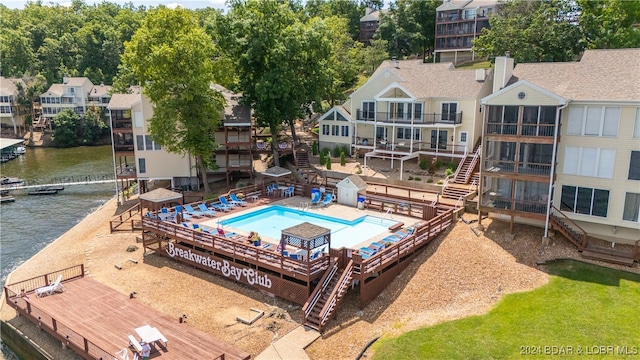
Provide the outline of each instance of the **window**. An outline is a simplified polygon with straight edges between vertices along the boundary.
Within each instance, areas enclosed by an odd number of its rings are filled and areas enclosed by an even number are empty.
[[[414,104],[413,105],[414,119],[417,120],[421,120],[422,118],[422,103],[416,103]]]
[[[150,136],[148,135],[146,135],[144,136],[145,140],[145,146],[146,150],[153,150],[153,142]]]
[[[350,136],[349,135],[349,126],[341,126],[341,136],[346,137]]]
[[[631,180],[640,180],[640,151],[632,151],[631,154],[629,169],[628,179]]]
[[[566,146],[564,155],[563,174],[604,178],[613,179],[614,163],[616,153],[614,149],[589,148],[585,147],[572,147]]]
[[[7,114],[11,113],[11,107],[9,106],[0,106],[0,113],[4,113]]]
[[[640,222],[640,193],[626,193],[625,200],[623,216],[623,220],[638,222]]]
[[[637,108],[636,111],[635,123],[633,137],[636,138],[640,138],[640,108]]]
[[[137,149],[138,151],[142,151],[145,150],[145,145],[144,136],[142,135],[136,135],[136,139]]]
[[[390,103],[389,106],[389,111],[390,115],[389,119],[403,119],[404,117],[404,107],[405,103]]]
[[[618,136],[618,132],[620,117],[620,107],[576,107],[570,108],[569,113],[567,131],[567,135],[590,136],[599,136],[614,137]]]
[[[362,113],[362,119],[367,120],[374,120],[375,118],[375,102],[363,102],[362,105],[363,108]]]
[[[339,136],[339,130],[340,126],[338,125],[332,125],[331,128],[331,135],[334,136]]]
[[[143,119],[142,112],[140,111],[135,111],[134,114],[134,126],[137,128],[142,128],[144,124],[143,123]]]
[[[561,204],[561,210],[564,211],[595,216],[606,217],[608,208],[609,192],[608,190],[595,189],[563,185],[562,187]]]
[[[457,107],[457,103],[442,103],[442,120],[445,121],[455,121],[456,119]]]
[[[0,102],[6,103],[11,102],[10,96],[0,96]]]
[[[322,135],[329,135],[330,133],[330,125],[326,124],[323,124],[322,127]]]
[[[139,173],[146,173],[146,159],[144,158],[139,158],[138,161],[139,161],[138,168]]]
[[[460,140],[459,140],[461,144],[465,144],[467,143],[467,139],[468,133],[466,132],[461,132],[460,135]]]

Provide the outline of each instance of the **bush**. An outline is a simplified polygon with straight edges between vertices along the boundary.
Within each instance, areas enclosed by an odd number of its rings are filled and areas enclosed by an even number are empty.
[[[350,146],[344,145],[340,147],[340,152],[345,154],[349,154],[349,147]]]
[[[320,154],[326,157],[326,156],[330,154],[330,149],[326,147],[322,149]]]
[[[455,173],[455,169],[456,170],[458,165],[453,161],[451,161],[447,164],[447,168],[452,169]]]
[[[453,174],[454,172],[455,171],[450,168],[447,168],[445,171],[445,176],[449,176]]]
[[[410,181],[414,179],[413,176],[409,176],[408,179]]]
[[[326,166],[327,170],[331,170],[331,157],[327,157],[326,160]]]
[[[434,180],[432,178],[428,178],[430,179],[427,179],[427,183],[433,183]]]
[[[324,165],[326,160],[325,159],[325,154],[322,153],[324,152],[320,152],[319,157],[319,163],[320,165]]]
[[[442,167],[443,163],[442,161],[438,159],[439,160],[435,160],[435,168],[438,170]]]
[[[419,177],[415,177],[414,180],[416,181],[420,181],[423,180]]]
[[[317,141],[314,141],[312,145],[312,155],[314,155],[314,156],[318,155],[318,151],[319,145]]]
[[[444,180],[438,180],[437,183],[438,185],[442,185],[444,182]]]
[[[422,170],[426,170],[428,165],[427,160],[426,158],[422,158],[419,163],[419,166]]]
[[[345,152],[343,152],[345,151],[341,152],[340,157],[340,162],[341,166],[345,166],[346,162],[345,156]]]

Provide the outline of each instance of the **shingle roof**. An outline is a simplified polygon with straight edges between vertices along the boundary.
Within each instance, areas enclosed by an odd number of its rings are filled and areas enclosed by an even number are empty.
[[[397,82],[409,91],[416,97],[421,99],[437,97],[440,98],[473,98],[477,97],[484,83],[476,80],[475,73],[475,69],[470,69],[456,70],[452,63],[423,63],[422,60],[403,60],[397,62],[399,67],[395,68],[392,61],[386,61],[382,63],[378,69],[374,72],[373,77],[387,69],[399,75],[403,80]]]
[[[63,85],[68,86],[81,86],[87,81],[89,81],[90,80],[86,77],[67,77],[65,83],[63,78]]]
[[[326,228],[307,222],[305,222],[298,225],[280,230],[284,233],[297,237],[305,239],[312,239],[331,232],[331,229]]]
[[[63,94],[63,85],[61,84],[52,84],[48,90],[44,93],[40,95],[43,96],[48,96],[49,94],[50,93],[54,95],[62,96]]]
[[[640,49],[616,49],[614,50],[587,50],[579,62],[555,63],[522,63],[515,66],[510,84],[520,80],[526,80],[558,95],[571,100],[640,101]]]
[[[241,94],[237,94],[227,89],[220,85],[214,84],[210,86],[214,89],[222,93],[226,101],[226,105],[224,111],[224,118],[222,119],[224,124],[237,123],[246,123],[250,124],[252,116],[251,108],[245,105],[239,103],[242,96]]]
[[[20,79],[11,78],[7,78],[0,76],[0,92],[1,94],[6,96],[13,95],[17,92],[17,88],[15,82],[17,81],[22,82],[22,80]]]
[[[107,95],[111,89],[111,86],[110,86],[102,84],[100,85],[94,85],[90,92],[90,96],[99,97],[101,97]]]
[[[364,16],[360,19],[360,22],[379,21],[381,16],[381,14],[385,13],[385,15],[388,11],[387,9],[383,9],[381,10],[377,10],[370,13]]]
[[[116,110],[131,109],[135,105],[141,101],[141,94],[113,94],[108,104],[107,108],[111,110]]]

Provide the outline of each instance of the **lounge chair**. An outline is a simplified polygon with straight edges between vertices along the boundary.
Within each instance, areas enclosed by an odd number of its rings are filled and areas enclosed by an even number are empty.
[[[177,205],[176,208],[175,207],[177,213],[181,213],[184,220],[188,220],[189,219],[193,216],[184,211],[183,207],[179,205]]]
[[[266,190],[267,195],[269,196],[274,194],[274,190],[271,185],[267,185]]]
[[[331,203],[331,202],[333,199],[333,195],[331,194],[326,194],[324,200],[322,202],[322,206],[326,206]]]
[[[385,244],[380,242],[374,242],[370,244],[370,247],[372,247],[376,248],[376,251],[379,251],[385,248]]]
[[[310,203],[312,205],[316,205],[320,203],[321,197],[321,193],[319,192],[313,192],[312,195]]]
[[[375,255],[377,251],[368,247],[361,247],[359,250],[360,253],[365,253],[371,256]]]
[[[237,204],[231,203],[223,196],[221,196],[220,195],[219,200],[221,203],[221,204],[226,206],[232,208],[236,206],[236,205]]]
[[[294,194],[295,190],[295,186],[289,186],[289,187],[284,193],[285,196],[292,197]]]
[[[195,210],[191,205],[187,204],[188,205],[184,205],[184,209],[185,209],[187,213],[195,217],[204,217],[205,215],[203,212]]]
[[[226,238],[232,238],[239,237],[241,236],[234,232],[226,232],[221,228],[217,228],[217,234]]]
[[[217,211],[222,211],[227,212],[231,210],[232,208],[229,206],[223,205],[222,203],[218,202],[209,204],[210,205],[210,209]]]
[[[55,282],[54,282],[49,285],[36,289],[36,295],[37,297],[41,297],[54,294],[56,292],[60,292],[64,291],[64,288],[61,283],[62,278],[62,274],[60,274],[57,278]]]
[[[235,193],[231,193],[229,196],[230,200],[230,202],[241,206],[246,206],[247,204],[247,202],[238,198],[237,197]]]
[[[216,215],[216,211],[209,209],[204,203],[200,203],[199,205],[198,203],[198,209],[207,216],[212,217],[213,217]]]

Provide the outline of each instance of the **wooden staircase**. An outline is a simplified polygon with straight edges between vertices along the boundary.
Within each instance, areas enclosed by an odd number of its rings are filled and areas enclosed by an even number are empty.
[[[310,168],[309,156],[308,151],[304,150],[296,150],[296,156],[297,154],[296,161],[297,159],[296,166],[299,168]]]
[[[337,306],[345,294],[352,279],[353,273],[353,262],[351,259],[344,269],[340,270],[338,267],[337,257],[327,270],[314,290],[306,304],[302,307],[305,315],[304,324],[309,327],[321,331],[335,312]]]
[[[587,244],[585,248],[582,253],[582,257],[590,259],[596,260],[628,266],[632,266],[634,262],[634,256],[633,252],[627,251],[618,250],[613,248],[598,246],[590,244]]]
[[[478,176],[476,170],[480,160],[481,148],[481,141],[478,141],[474,147],[473,151],[467,154],[463,160],[460,163],[456,171],[453,183],[458,184],[469,184],[472,177],[475,173],[477,178]]]
[[[587,241],[587,233],[577,224],[558,209],[552,205],[550,210],[549,222],[551,228],[560,232],[581,251],[585,249]]]

